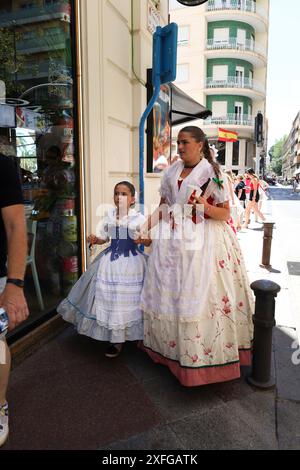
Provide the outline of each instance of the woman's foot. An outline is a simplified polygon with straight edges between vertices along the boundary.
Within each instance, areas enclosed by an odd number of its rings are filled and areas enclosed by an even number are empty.
[[[105,356],[109,358],[113,358],[118,357],[122,349],[122,344],[110,344],[107,348],[105,352]]]

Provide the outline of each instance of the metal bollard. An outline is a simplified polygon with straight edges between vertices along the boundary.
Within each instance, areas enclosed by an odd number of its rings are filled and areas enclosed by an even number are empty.
[[[280,290],[280,286],[273,281],[265,280],[257,280],[250,285],[256,297],[255,309],[255,313],[253,318],[254,328],[253,355],[252,368],[251,375],[246,378],[249,384],[262,389],[272,389],[275,385],[275,379],[271,375],[272,338],[272,329],[275,324],[275,298]]]
[[[262,261],[261,266],[268,268],[271,268],[270,261],[271,250],[272,238],[273,232],[274,222],[264,222],[264,231],[263,244]]]

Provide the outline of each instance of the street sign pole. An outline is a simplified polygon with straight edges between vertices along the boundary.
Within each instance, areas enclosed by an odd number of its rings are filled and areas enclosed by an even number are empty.
[[[153,49],[152,72],[153,95],[140,120],[139,129],[139,201],[141,206],[141,210],[143,211],[144,201],[144,129],[146,120],[152,109],[159,95],[161,84],[171,82],[176,79],[177,45],[178,26],[173,22],[162,28],[158,26],[153,36]]]

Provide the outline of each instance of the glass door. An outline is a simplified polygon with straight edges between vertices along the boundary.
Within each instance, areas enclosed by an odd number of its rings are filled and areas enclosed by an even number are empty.
[[[21,2],[0,2],[0,88],[1,92],[0,115],[0,135],[1,151],[13,159],[18,169],[23,188],[29,240],[28,259],[25,282],[25,292],[30,312],[29,322],[41,319],[55,308],[61,299],[65,297],[78,278],[79,270],[79,240],[78,236],[79,190],[77,153],[75,150],[76,130],[76,110],[74,100],[76,75],[75,71],[73,37],[73,2],[69,0],[30,0],[25,8]]]
[[[239,102],[236,102],[235,105],[235,112],[234,110],[235,118],[235,122],[236,124],[240,124],[242,123],[243,115],[243,103]]]

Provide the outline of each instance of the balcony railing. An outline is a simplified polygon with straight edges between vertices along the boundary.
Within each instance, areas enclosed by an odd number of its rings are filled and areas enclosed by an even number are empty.
[[[52,18],[62,17],[65,15],[70,15],[70,8],[68,3],[55,3],[51,5],[40,6],[29,8],[22,8],[11,11],[0,10],[0,26],[5,26],[9,24],[16,24],[30,21],[31,20],[41,18],[45,18],[46,21]]]
[[[216,80],[209,76],[206,80],[206,88],[239,88],[250,89],[262,93],[266,92],[265,91],[263,86],[259,81],[248,78],[230,77],[230,76],[222,80]]]
[[[267,17],[267,13],[263,8],[256,4],[256,2],[252,0],[209,0],[206,7],[207,11],[230,10],[237,10],[245,12],[257,13],[265,18]]]
[[[45,35],[44,37],[37,39],[27,39],[18,41],[17,46],[17,51],[21,53],[25,53],[25,51],[29,51],[34,52],[63,49],[67,48],[66,47],[66,36],[62,33],[54,35]]]
[[[231,49],[235,49],[241,51],[249,51],[254,52],[261,55],[266,56],[266,49],[262,46],[253,41],[248,39],[241,43],[237,38],[229,38],[224,40],[208,39],[207,42],[207,49],[210,50]]]
[[[253,116],[249,115],[235,114],[226,114],[228,115],[220,116],[213,116],[208,118],[204,120],[204,124],[207,125],[205,124],[211,125],[209,124],[217,125],[222,124],[244,126],[254,126],[254,120]]]

